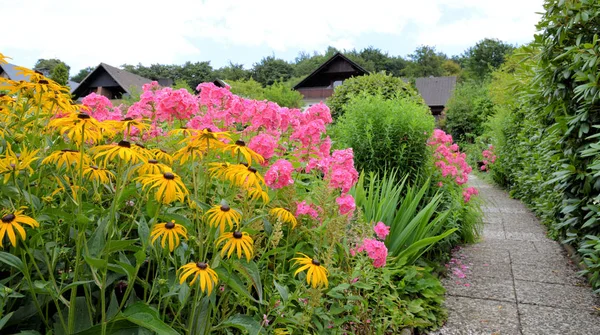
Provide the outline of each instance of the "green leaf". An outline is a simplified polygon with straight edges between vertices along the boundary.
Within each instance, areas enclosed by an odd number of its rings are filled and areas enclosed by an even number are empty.
[[[1,319],[0,320],[0,331],[4,326],[9,320],[13,314],[15,312],[11,312],[6,315]]]
[[[259,302],[262,303],[263,301],[263,290],[261,280],[260,273],[257,266],[254,261],[248,262],[244,260],[240,260],[235,262],[241,266],[235,268],[246,276],[251,282],[257,292],[259,298]]]
[[[0,250],[0,262],[4,263],[19,270],[23,273],[24,266],[21,260],[17,257],[9,253],[4,252]]]
[[[287,287],[279,284],[278,282],[274,280],[274,284],[280,296],[284,302],[288,302],[287,301],[289,298],[289,291]]]
[[[130,306],[129,306],[123,311],[122,316],[127,320],[133,323],[162,335],[178,335],[180,334],[164,322],[161,319],[158,311],[141,302],[137,302]]]
[[[260,303],[259,301],[254,298],[246,288],[241,280],[238,275],[232,272],[228,272],[228,270],[223,267],[217,267],[213,269],[218,275],[220,281],[224,283],[234,291],[255,302]]]
[[[256,335],[262,333],[264,333],[260,324],[258,321],[251,317],[246,315],[237,314],[232,316],[214,328],[216,329],[229,328],[236,328],[240,330],[245,330],[251,335]]]

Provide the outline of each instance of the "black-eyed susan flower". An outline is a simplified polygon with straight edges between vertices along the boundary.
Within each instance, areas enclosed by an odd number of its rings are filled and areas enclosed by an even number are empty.
[[[185,139],[180,143],[186,142],[190,143],[188,145],[196,148],[200,150],[205,151],[209,150],[212,148],[221,148],[226,145],[222,140],[231,140],[228,132],[214,132],[207,128],[199,131],[189,138]]]
[[[253,188],[251,187],[261,188],[265,183],[264,179],[256,169],[252,167],[245,164],[236,164],[230,166],[225,174],[225,179],[230,181],[237,186],[247,188]]]
[[[303,257],[299,257],[293,258],[295,265],[300,265],[300,267],[295,271],[294,276],[303,271],[308,269],[306,276],[307,283],[314,288],[318,286],[323,286],[328,287],[328,281],[327,277],[328,273],[327,269],[321,265],[319,261],[311,258],[304,254],[297,253]]]
[[[128,117],[116,122],[118,122],[118,129],[128,135],[130,134],[132,127],[134,127],[142,134],[150,129],[150,125],[147,120],[143,119],[136,119],[129,117]]]
[[[181,271],[180,278],[180,284],[183,284],[189,276],[193,275],[190,285],[194,284],[194,282],[199,278],[200,288],[202,292],[206,292],[209,296],[216,285],[218,281],[218,276],[216,272],[210,268],[209,264],[202,262],[198,262],[196,263],[192,262],[182,266],[179,270]]]
[[[295,228],[297,224],[297,220],[293,214],[288,210],[284,208],[278,207],[271,209],[269,213],[271,216],[275,217],[284,223],[290,223],[292,226],[292,228]]]
[[[100,168],[94,165],[90,165],[85,167],[83,171],[83,175],[90,180],[104,184],[109,184],[111,180],[115,178],[115,175],[110,171],[106,169]]]
[[[208,222],[211,227],[219,227],[221,233],[223,233],[227,224],[229,229],[233,229],[235,224],[236,227],[238,227],[241,220],[241,214],[237,211],[231,208],[227,205],[215,205],[209,210],[205,213],[205,217],[207,218]]]
[[[171,222],[155,224],[151,232],[152,244],[159,238],[161,238],[161,244],[162,248],[166,248],[166,243],[168,240],[170,253],[180,244],[180,238],[187,238],[187,229],[182,225],[176,223],[173,219]]]
[[[255,200],[262,199],[263,203],[267,203],[270,201],[268,193],[261,188],[253,187],[252,187],[247,190],[248,191],[248,195],[250,198]]]
[[[15,248],[17,244],[15,230],[21,238],[21,240],[25,240],[26,236],[26,233],[22,225],[23,224],[29,225],[30,227],[35,228],[39,227],[39,223],[37,221],[30,217],[23,215],[21,210],[12,213],[6,214],[2,216],[0,224],[0,248],[4,247],[3,246],[2,241],[6,235],[11,243]]]
[[[178,135],[182,135],[185,137],[190,137],[196,135],[202,131],[193,128],[189,128],[185,126],[182,126],[182,127],[170,130],[168,133],[169,136]]]
[[[259,163],[263,163],[264,159],[262,156],[251,149],[247,147],[245,142],[241,140],[237,140],[232,144],[227,145],[222,151],[228,152],[227,151],[231,152],[233,158],[237,155],[242,155],[250,166],[253,160]]]
[[[150,174],[138,177],[136,180],[140,181],[144,189],[156,189],[155,198],[159,203],[168,204],[177,200],[183,201],[189,193],[180,177],[169,169],[169,170],[161,174]]]
[[[154,174],[161,174],[169,170],[170,170],[170,168],[154,159],[149,159],[137,168],[136,171],[139,175]]]
[[[203,151],[196,148],[192,146],[187,145],[180,149],[175,152],[172,159],[179,161],[180,164],[184,164],[188,161],[199,161],[203,159],[205,153]]]
[[[238,258],[241,259],[243,255],[249,263],[254,254],[253,247],[253,239],[245,232],[236,231],[222,234],[217,240],[215,244],[220,245],[223,241],[225,243],[221,251],[221,255],[223,258],[226,253],[229,259],[235,250]]]
[[[24,170],[28,170],[30,174],[33,173],[33,169],[31,168],[31,164],[39,158],[36,155],[39,150],[29,150],[25,147],[22,148],[20,153],[15,153],[9,144],[6,149],[6,154],[0,157],[0,173],[5,175],[4,182],[6,183],[10,177],[11,173],[20,171]]]
[[[64,149],[62,150],[53,152],[43,160],[42,159],[42,164],[53,164],[60,168],[64,167],[69,168],[74,165],[78,166],[82,159],[84,164],[91,165],[91,159],[84,153],[82,158],[80,151],[68,149]]]
[[[173,163],[173,156],[170,155],[167,151],[160,149],[153,149],[152,148],[151,153],[155,159],[164,163],[168,165],[172,165]]]
[[[211,177],[215,178],[224,179],[225,175],[229,168],[231,164],[230,164],[226,162],[221,162],[223,163],[209,163],[209,168],[208,170],[211,176]]]
[[[101,124],[101,123],[87,113],[72,113],[66,117],[53,119],[48,123],[49,127],[59,129],[61,134],[65,134],[68,138],[76,143],[87,142],[97,143],[99,141],[103,138],[103,133],[106,129]]]
[[[132,147],[131,142],[123,140],[116,144],[102,145],[92,148],[91,151],[95,153],[94,159],[101,159],[103,162],[103,166],[105,166],[116,158],[118,158],[125,162],[135,164],[146,160],[146,157],[138,150]]]

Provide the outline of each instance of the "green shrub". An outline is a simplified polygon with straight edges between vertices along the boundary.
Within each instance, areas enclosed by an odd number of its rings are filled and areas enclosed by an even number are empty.
[[[261,100],[265,100],[264,94],[264,90],[261,84],[253,79],[251,78],[247,80],[229,81],[228,80],[228,84],[232,87],[230,89],[232,93],[250,99]]]
[[[473,139],[483,133],[483,124],[493,112],[493,105],[488,95],[486,86],[480,82],[470,81],[457,85],[446,107],[446,117],[444,122],[446,130],[452,135],[454,139],[460,143],[473,142]]]
[[[300,108],[303,104],[303,95],[297,91],[290,88],[280,82],[277,82],[270,86],[267,86],[264,90],[264,96],[266,100],[272,101],[276,103],[282,107],[295,108]]]
[[[405,82],[400,78],[380,72],[352,78],[345,80],[343,84],[335,88],[333,95],[327,99],[327,104],[330,108],[333,119],[340,117],[344,112],[344,108],[348,103],[352,97],[365,94],[368,95],[379,95],[386,99],[393,99],[397,97],[409,97],[416,101],[422,101],[421,97],[415,89],[410,84]]]
[[[426,164],[430,156],[426,143],[427,139],[434,129],[434,119],[427,106],[408,97],[399,97],[388,99],[381,95],[370,96],[362,95],[351,100],[345,108],[345,113],[338,121],[334,130],[336,145],[340,146],[353,147],[355,163],[359,170],[383,172],[395,168],[399,168],[398,175],[403,176],[409,174],[412,181],[419,176],[419,172]]]

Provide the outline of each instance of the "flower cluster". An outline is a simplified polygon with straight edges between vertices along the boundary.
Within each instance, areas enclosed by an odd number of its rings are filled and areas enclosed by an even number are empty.
[[[493,164],[497,158],[495,154],[494,153],[494,149],[492,145],[490,145],[488,149],[482,151],[483,160],[483,164],[481,167],[481,171],[487,171],[489,167],[489,164]]]
[[[439,129],[435,129],[433,134],[428,141],[428,145],[432,147],[434,151],[435,166],[439,169],[444,178],[448,177],[456,182],[456,184],[461,185],[465,184],[468,180],[468,176],[472,169],[466,162],[466,154],[459,151],[459,146],[453,142],[452,136]]]
[[[388,249],[383,242],[376,239],[371,239],[367,238],[362,241],[362,244],[358,247],[354,253],[366,251],[369,258],[373,259],[373,266],[377,268],[385,266],[388,253]],[[373,229],[378,239],[384,240],[388,235],[390,231],[390,227],[386,225],[382,222],[378,222],[373,228]]]
[[[472,196],[477,195],[478,195],[478,190],[474,187],[468,187],[463,190],[463,198],[465,203],[467,203],[470,201]]]

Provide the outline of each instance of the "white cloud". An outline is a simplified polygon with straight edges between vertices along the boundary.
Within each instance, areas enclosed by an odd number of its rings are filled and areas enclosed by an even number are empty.
[[[2,21],[5,31],[0,40],[0,50],[17,50],[30,58],[58,57],[77,69],[103,61],[117,66],[124,63],[172,63],[181,59],[202,60],[203,47],[192,42],[204,39],[210,39],[228,46],[240,48],[266,47],[276,51],[292,49],[320,50],[329,45],[344,48],[354,47],[361,34],[391,34],[401,36],[409,24],[418,30],[414,38],[418,43],[439,46],[471,45],[485,37],[494,37],[513,42],[531,39],[538,17],[533,13],[541,10],[542,0],[394,0],[347,1],[317,0],[293,1],[285,0],[173,0],[169,1],[147,0],[113,0],[93,1],[71,0],[0,0],[4,15]],[[442,21],[445,9],[470,11],[469,18],[446,23]]]

